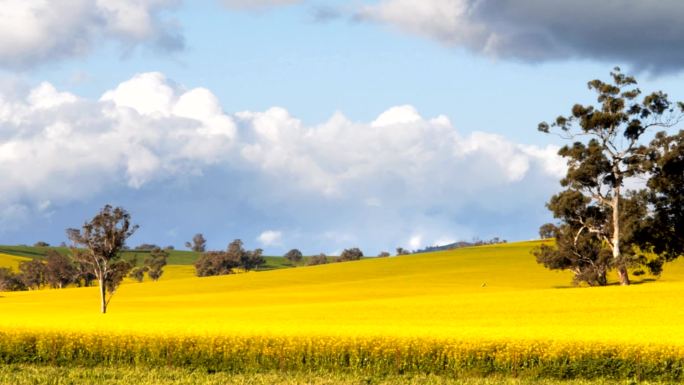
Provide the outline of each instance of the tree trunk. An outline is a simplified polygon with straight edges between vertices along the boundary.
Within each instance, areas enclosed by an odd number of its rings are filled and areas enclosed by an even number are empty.
[[[619,281],[621,285],[629,285],[630,282],[627,269],[621,257],[620,244],[620,222],[619,218],[620,214],[619,210],[620,202],[620,185],[614,188],[614,194],[612,204],[613,230],[612,249],[613,259],[616,264]]]
[[[99,283],[101,302],[101,314],[105,314],[107,309],[106,294],[106,288],[104,282],[105,281],[101,279],[97,281],[99,282]]]

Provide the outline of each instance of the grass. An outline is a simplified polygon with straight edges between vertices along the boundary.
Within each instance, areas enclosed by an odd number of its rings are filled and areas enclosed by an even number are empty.
[[[14,246],[0,245],[0,254],[30,258],[43,258],[50,250],[54,250],[66,255],[70,253],[69,247],[58,247],[50,246],[46,247],[28,246],[22,245]],[[167,261],[168,265],[192,265],[199,257],[201,253],[191,251],[179,250],[167,250],[169,257]],[[273,256],[265,256],[266,263],[260,270],[270,270],[282,268],[292,267],[290,262],[281,257]],[[125,259],[137,258],[138,262],[142,263],[147,255],[151,252],[148,250],[130,250],[122,253],[122,257]],[[1,259],[0,266],[5,266]]]
[[[414,373],[469,373],[519,373],[531,377],[611,376],[617,378],[683,378],[684,350],[684,260],[668,264],[662,277],[656,281],[645,280],[630,287],[575,288],[569,285],[571,274],[549,271],[536,264],[529,250],[539,242],[524,242],[422,254],[208,278],[181,277],[183,270],[178,270],[176,279],[122,285],[110,305],[110,314],[98,314],[97,288],[49,290],[0,294],[0,329],[5,337],[0,342],[6,362],[13,362],[11,355],[32,354],[45,362],[77,356],[85,349],[105,349],[83,358],[84,362],[139,362],[154,365],[170,361],[175,366],[216,366],[229,371],[237,365],[252,370],[277,370],[285,366],[302,371],[320,368],[351,370],[350,376],[362,373],[396,375],[403,371]],[[79,338],[90,342],[78,346]],[[241,353],[231,349],[244,345]]]
[[[235,374],[218,372],[213,373],[185,368],[170,367],[152,368],[139,368],[127,366],[84,368],[25,365],[0,365],[0,384],[15,385],[125,385],[129,384],[140,385],[223,385],[227,384],[246,385],[293,385],[297,384],[320,385],[488,385],[623,385],[634,384],[630,381],[525,379],[499,377],[479,378],[459,378],[431,375],[414,375],[377,377],[342,373],[289,373],[278,372]],[[643,384],[666,384],[651,382]]]

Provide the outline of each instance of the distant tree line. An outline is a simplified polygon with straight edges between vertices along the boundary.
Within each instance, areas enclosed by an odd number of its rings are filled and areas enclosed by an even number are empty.
[[[225,251],[209,251],[202,254],[195,263],[196,275],[200,277],[219,275],[234,274],[239,268],[246,271],[255,270],[267,263],[263,256],[263,250],[259,248],[252,250],[245,250],[243,243],[239,238],[230,243]]]
[[[467,247],[480,246],[487,245],[504,244],[508,242],[507,240],[499,237],[495,237],[488,239],[481,239],[476,237],[471,241],[460,241],[444,245],[434,246],[428,246],[424,248],[411,251],[405,249],[401,247],[397,248],[397,255],[404,255],[414,253],[419,253],[439,251],[450,250]]]
[[[91,286],[95,277],[84,264],[74,260],[54,250],[49,250],[44,260],[36,259],[20,262],[18,266],[19,271],[15,273],[9,268],[0,268],[0,290],[10,291],[29,290],[38,289],[43,287],[62,288],[72,284],[81,287]]]
[[[304,258],[303,254],[297,249],[293,249],[287,252],[283,257],[292,263],[293,266],[304,262],[307,266],[311,266],[325,264],[332,262],[342,262],[360,260],[364,255],[362,251],[357,247],[352,247],[354,248],[345,249],[336,257],[329,257],[325,254],[321,253]]]
[[[78,287],[91,287],[96,277],[85,261],[62,254],[55,250],[48,250],[45,258],[41,259],[36,258],[28,261],[23,261],[18,264],[18,273],[7,267],[0,268],[0,291],[16,291],[40,289],[46,287],[57,289],[61,289],[71,285]],[[163,273],[163,267],[167,264],[168,253],[160,248],[152,251],[141,266],[136,266],[136,260],[126,261],[126,270],[130,270],[129,276],[140,283],[146,275],[153,281],[159,280]],[[75,254],[82,254],[80,250],[76,250]]]

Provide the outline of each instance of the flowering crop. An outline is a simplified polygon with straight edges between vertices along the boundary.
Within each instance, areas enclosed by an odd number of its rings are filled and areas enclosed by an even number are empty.
[[[534,243],[519,243],[426,254],[219,277],[170,279],[122,285],[115,295],[108,314],[99,314],[96,288],[76,288],[0,294],[0,362],[36,362],[87,365],[105,363],[193,366],[233,371],[286,370],[343,370],[378,373],[509,373],[565,377],[590,376],[684,379],[684,264],[677,262],[668,266],[661,280],[628,287],[569,288],[570,275],[549,271],[537,265],[529,252]]]

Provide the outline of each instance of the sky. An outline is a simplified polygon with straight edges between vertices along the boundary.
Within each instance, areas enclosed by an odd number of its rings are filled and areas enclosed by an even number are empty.
[[[65,229],[80,226],[107,203],[126,208],[140,228],[128,244],[152,243],[180,248],[197,233],[204,233],[210,249],[223,249],[232,239],[242,239],[248,248],[262,247],[267,255],[281,255],[293,247],[308,253],[337,254],[344,248],[360,247],[368,256],[400,247],[414,249],[456,241],[499,237],[511,241],[537,238],[539,225],[552,220],[544,204],[557,190],[566,165],[556,154],[563,141],[536,131],[537,123],[569,112],[572,104],[593,102],[585,83],[594,78],[606,79],[615,65],[636,76],[643,91],[663,90],[676,100],[684,100],[684,4],[678,0],[631,0],[596,2],[585,0],[381,0],[377,1],[237,0],[0,0],[0,245],[66,242]]]

